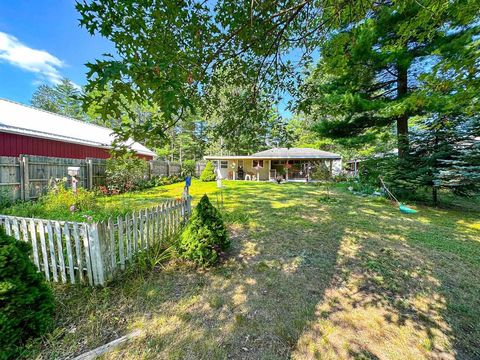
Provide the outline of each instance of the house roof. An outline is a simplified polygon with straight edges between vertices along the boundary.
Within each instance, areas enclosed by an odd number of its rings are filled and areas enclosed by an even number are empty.
[[[341,155],[333,153],[315,149],[309,148],[274,148],[267,150],[255,153],[255,154],[243,156],[206,156],[205,159],[208,160],[251,159],[341,159]]]
[[[89,123],[46,111],[38,109],[4,99],[0,99],[0,132],[17,134],[66,142],[102,148],[111,148],[114,138],[113,130],[108,128]],[[125,144],[138,154],[151,156],[155,156],[155,153],[139,143],[129,140]]]
[[[318,158],[319,159],[340,159],[341,155],[311,148],[274,148],[264,151],[258,152],[252,155],[252,158],[288,159],[290,158],[295,159],[303,158],[312,159]]]

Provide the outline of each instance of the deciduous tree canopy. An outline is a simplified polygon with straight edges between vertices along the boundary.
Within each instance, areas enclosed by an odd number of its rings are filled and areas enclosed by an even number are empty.
[[[95,0],[76,3],[81,16],[80,24],[90,32],[100,34],[115,43],[116,52],[90,64],[88,90],[110,88],[113,92],[102,104],[103,116],[118,118],[126,111],[130,116],[130,125],[122,130],[135,133],[138,122],[128,104],[146,102],[159,108],[158,112],[142,127],[148,129],[148,136],[154,137],[162,134],[187,112],[197,112],[207,98],[209,104],[218,104],[220,96],[206,90],[222,85],[226,81],[251,87],[249,104],[256,104],[261,97],[278,95],[279,91],[295,91],[297,82],[301,77],[303,66],[312,63],[312,53],[319,50],[322,54],[330,45],[346,46],[358,58],[359,44],[348,44],[349,32],[364,32],[361,41],[367,48],[363,60],[374,53],[379,46],[389,50],[387,55],[380,54],[370,67],[362,70],[356,78],[368,77],[362,81],[356,79],[357,85],[368,85],[367,91],[380,97],[370,105],[375,105],[387,96],[381,91],[389,91],[395,82],[386,75],[383,88],[374,89],[374,76],[387,68],[403,79],[407,76],[409,65],[417,58],[411,54],[416,51],[429,51],[425,46],[438,35],[438,29],[447,23],[452,27],[469,25],[477,12],[478,4],[474,1],[451,1],[441,0],[429,1],[405,0],[372,2],[365,0],[310,0],[298,1],[290,0],[258,2],[225,0],[213,2],[190,0],[177,1],[167,0],[133,0],[118,2],[107,0]],[[400,103],[395,109],[389,109],[393,117],[403,117],[406,112]],[[401,83],[399,101],[409,94],[408,80]],[[351,102],[364,107],[369,104],[358,104],[358,95],[354,95]],[[377,116],[374,121],[385,120],[385,116]],[[393,36],[386,30],[392,25]],[[394,62],[401,54],[403,61]],[[339,62],[342,69],[347,65]],[[97,96],[103,98],[101,90]]]

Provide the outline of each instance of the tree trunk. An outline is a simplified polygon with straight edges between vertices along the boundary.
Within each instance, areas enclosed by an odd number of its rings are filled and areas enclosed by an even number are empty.
[[[399,157],[404,157],[408,150],[409,145],[408,134],[408,114],[404,113],[397,118],[397,136]],[[397,99],[400,99],[405,96],[408,92],[408,69],[401,66],[397,66]]]
[[[438,193],[437,188],[438,187],[434,186],[432,188],[432,195],[433,205],[436,207],[438,204]]]

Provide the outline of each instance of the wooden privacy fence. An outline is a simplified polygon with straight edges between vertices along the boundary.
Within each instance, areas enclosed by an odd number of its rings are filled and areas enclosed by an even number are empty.
[[[206,165],[206,162],[202,161],[199,161],[195,163],[195,176],[200,177],[200,176],[204,169]]]
[[[14,236],[17,240],[28,242],[32,247],[32,258],[39,271],[44,274],[46,280],[65,283],[88,283],[92,285],[103,285],[115,275],[119,270],[123,270],[139,252],[144,251],[153,245],[164,241],[179,231],[187,221],[191,212],[191,196],[186,199],[170,200],[156,207],[136,211],[100,222],[78,222],[37,219],[0,215],[0,226],[3,226],[7,234]]]
[[[2,193],[7,193],[12,200],[28,200],[37,198],[47,191],[51,179],[68,177],[68,167],[79,167],[78,186],[90,189],[94,188],[100,185],[105,185],[105,180],[106,160],[90,158],[82,159],[74,159],[38,156],[22,155],[18,157],[10,157],[0,156],[0,196],[5,195]],[[148,173],[144,174],[147,179],[153,176],[167,176],[176,174],[180,174],[181,170],[180,164],[163,160],[150,160]]]

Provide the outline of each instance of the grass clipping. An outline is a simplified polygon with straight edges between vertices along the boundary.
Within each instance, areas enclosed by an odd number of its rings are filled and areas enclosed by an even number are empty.
[[[207,195],[204,195],[193,211],[190,221],[182,233],[179,240],[178,250],[181,257],[192,261],[201,266],[210,266],[215,264],[223,252],[229,247],[230,243],[224,222],[220,213],[211,203]]]

